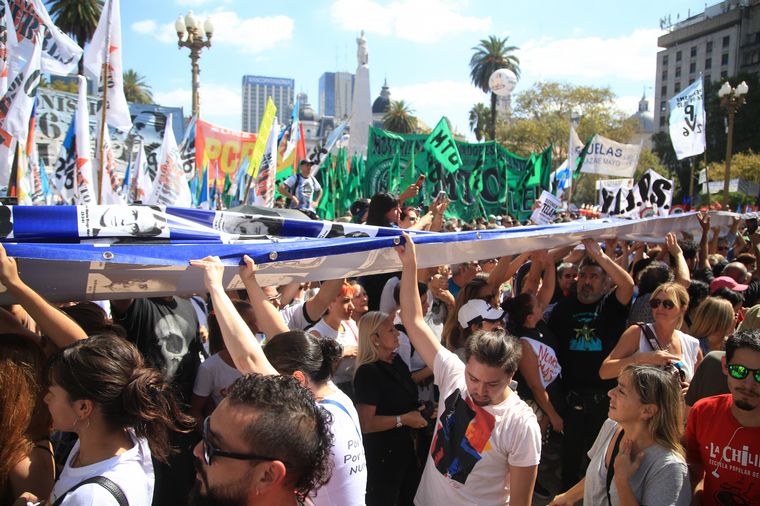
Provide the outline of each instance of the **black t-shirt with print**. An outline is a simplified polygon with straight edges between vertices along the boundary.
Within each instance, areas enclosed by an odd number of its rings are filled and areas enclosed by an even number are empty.
[[[630,304],[622,305],[612,291],[595,304],[583,304],[574,296],[561,300],[553,310],[548,325],[558,337],[558,346],[557,351],[562,371],[563,383],[567,389],[606,389],[615,387],[615,380],[600,380],[599,369],[603,361],[614,348],[625,329],[625,324]]]

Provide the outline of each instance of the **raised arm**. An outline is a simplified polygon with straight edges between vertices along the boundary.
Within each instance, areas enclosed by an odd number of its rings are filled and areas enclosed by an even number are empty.
[[[702,235],[700,241],[699,258],[697,268],[701,270],[709,268],[708,256],[709,254],[709,242],[711,219],[709,213],[698,213],[697,218],[702,230]]]
[[[502,284],[515,275],[519,268],[530,258],[531,252],[524,252],[516,257],[504,256],[500,258],[497,264],[488,276],[488,284],[494,291]]]
[[[87,335],[81,327],[65,314],[53,306],[21,280],[15,259],[8,256],[4,248],[0,244],[0,281],[16,299],[38,325],[45,335],[59,348],[63,347],[82,339],[86,339]]]
[[[255,315],[257,327],[269,338],[280,333],[289,331],[290,330],[283,320],[279,312],[268,300],[267,296],[259,285],[255,277],[256,269],[255,262],[247,255],[243,255],[244,264],[239,267],[239,274],[246,288],[247,293]]]
[[[336,299],[345,280],[341,278],[327,281],[322,283],[319,290],[315,296],[305,302],[305,308],[311,321],[317,322],[323,315],[327,309],[330,303]]]
[[[610,277],[615,285],[617,285],[615,292],[616,297],[621,304],[626,305],[629,303],[633,294],[634,284],[632,277],[621,267],[602,251],[597,242],[592,239],[584,239],[583,242],[587,252],[596,262]]]
[[[556,268],[552,256],[547,253],[540,253],[536,259],[543,266],[543,272],[541,286],[537,294],[538,301],[542,309],[545,309],[549,304],[554,295],[556,283]]]
[[[674,262],[674,267],[675,282],[687,289],[689,288],[691,281],[689,270],[681,248],[674,233],[671,232],[666,235],[666,245],[669,253]]]
[[[256,373],[268,375],[278,374],[266,358],[260,345],[251,330],[240,315],[224,289],[222,282],[224,268],[218,256],[213,256],[198,260],[191,260],[190,265],[204,269],[205,275],[204,280],[206,287],[210,293],[216,315],[225,344],[236,367],[242,374]]]
[[[441,347],[441,343],[423,319],[422,308],[419,293],[417,287],[417,270],[416,249],[410,236],[404,232],[405,244],[395,247],[402,264],[402,275],[400,283],[400,302],[402,322],[409,338],[415,349],[428,367],[433,368],[436,355]]]

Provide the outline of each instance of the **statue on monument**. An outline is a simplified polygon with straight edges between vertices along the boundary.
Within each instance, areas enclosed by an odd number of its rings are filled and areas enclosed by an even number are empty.
[[[364,37],[364,31],[362,30],[359,38],[356,39],[357,45],[357,60],[358,66],[367,65],[368,63],[368,53],[366,45],[366,40]]]

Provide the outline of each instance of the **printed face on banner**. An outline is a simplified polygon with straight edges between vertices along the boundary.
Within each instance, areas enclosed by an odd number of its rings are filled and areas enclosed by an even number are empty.
[[[169,237],[169,229],[160,207],[154,206],[77,206],[78,233],[80,237]]]
[[[180,278],[179,273],[171,272],[162,272],[157,274],[149,274],[141,277],[132,271],[122,271],[92,272],[87,275],[87,294],[92,295],[98,294],[121,293],[127,294],[152,293],[176,290]]]
[[[278,235],[281,229],[281,223],[258,216],[228,212],[217,212],[214,217],[213,228],[220,231],[231,234],[247,235],[251,236]]]

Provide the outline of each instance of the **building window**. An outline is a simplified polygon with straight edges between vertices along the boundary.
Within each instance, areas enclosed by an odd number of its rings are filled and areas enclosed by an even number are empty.
[[[682,59],[682,53],[681,51],[677,51],[676,54],[676,62],[680,62]]]
[[[706,53],[708,53],[708,54],[712,52],[713,43],[712,41],[708,41],[706,44]]]
[[[729,61],[729,55],[728,53],[721,55],[721,65],[724,66],[728,65]]]
[[[664,127],[665,125],[665,119],[667,119],[663,116],[661,116],[660,119],[660,127]]]
[[[668,77],[668,73],[667,70],[663,70],[661,76],[661,80],[663,81],[667,81]]]
[[[691,62],[689,68],[689,72],[692,73],[692,74],[696,72],[696,64],[695,62]]]
[[[690,78],[689,81],[689,85],[693,84],[695,80],[694,78]]]
[[[662,58],[662,64],[666,66],[667,65],[669,60],[669,56],[668,54],[664,54]]]
[[[722,40],[722,47],[725,48],[729,47],[730,41],[730,36],[724,36]]]
[[[697,55],[697,50],[696,46],[695,46],[691,48],[690,52],[690,56],[693,58],[695,58]]]
[[[724,70],[725,71],[721,71],[720,75],[721,79],[726,79],[728,76],[728,72]]]
[[[675,72],[675,77],[677,78],[681,76],[681,67],[679,66],[680,67],[676,67]]]
[[[707,83],[711,83],[712,82],[710,73],[704,76],[705,81],[703,82]]]
[[[661,101],[660,104],[660,111],[664,113],[665,111],[666,113],[666,103],[665,101]]]
[[[667,86],[665,85],[664,84],[661,88],[661,96],[663,97],[667,96]]]
[[[676,82],[674,87],[674,91],[675,93],[679,93],[681,90],[681,84],[680,82]]]
[[[705,61],[705,70],[707,70],[711,68],[712,64],[712,59],[710,58],[706,58]]]

